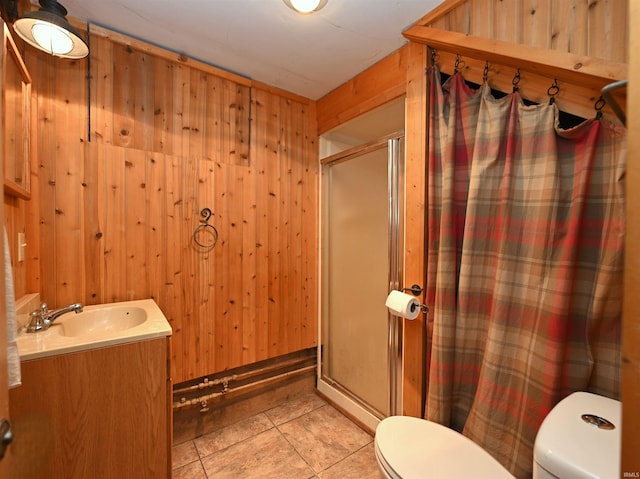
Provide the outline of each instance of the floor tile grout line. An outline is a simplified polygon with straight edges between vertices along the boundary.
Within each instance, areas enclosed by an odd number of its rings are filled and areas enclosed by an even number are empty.
[[[313,412],[321,409],[328,406],[331,407],[325,400],[322,403],[315,406],[301,414],[287,419],[287,420],[280,423],[277,423],[270,418],[267,413],[269,411],[277,408],[277,406],[266,411],[265,412],[269,418],[275,426],[278,431],[285,440],[302,460],[310,469],[314,473],[310,478],[318,477],[318,474],[322,472],[328,468],[326,468],[320,471],[316,471],[316,470],[305,458],[292,442],[288,438],[287,434],[279,428],[283,426],[301,418]]]
[[[314,474],[310,478],[316,477],[319,473],[305,458],[295,446],[288,438],[286,434],[281,430],[280,430],[279,426],[287,424],[294,420],[298,419],[304,416],[310,412],[304,414],[275,426],[278,431],[285,440],[292,448],[295,452],[310,469]]]
[[[299,418],[305,415],[329,405],[328,403],[324,402],[307,411],[294,417],[290,418],[283,422],[278,424],[268,415],[268,412],[278,408],[279,405],[257,413],[250,417],[255,417],[261,415],[265,415],[274,428],[286,424]],[[171,447],[176,447],[189,442],[193,442],[195,448],[198,454],[199,458],[205,457],[207,456],[200,456],[200,452],[196,444],[196,440],[205,436],[225,429],[226,428],[236,425],[251,418],[245,418],[226,425],[220,428],[208,432],[195,438],[184,441],[178,444],[175,444]],[[270,428],[260,432],[264,432],[272,428]],[[256,433],[255,436],[261,433]]]
[[[319,473],[324,472],[331,468],[347,461],[353,456],[370,445],[372,443],[370,442],[369,442],[364,445],[350,453],[349,454],[333,464],[332,464],[321,471],[320,471],[315,474],[321,474]]]
[[[196,457],[178,466],[175,465],[175,455],[172,455],[172,471],[182,468],[194,463],[200,459],[194,439],[190,439],[177,445],[172,446],[172,451],[175,451],[175,448],[183,445],[188,443],[192,443],[193,448],[196,452]]]
[[[203,461],[208,457],[215,454],[226,450],[232,447],[247,441],[273,429],[277,430],[281,437],[291,446],[293,450],[296,454],[304,463],[308,465],[310,470],[313,471],[313,475],[309,478],[317,477],[319,473],[310,465],[300,453],[296,447],[288,440],[286,436],[270,418],[270,420],[273,426],[269,428],[258,433],[252,435],[244,439],[212,453],[198,458],[200,462],[205,475],[208,479],[208,477],[205,466]]]
[[[211,455],[216,453],[227,449],[237,444],[243,443],[247,440],[255,437],[276,427],[275,423],[264,412],[260,412],[252,416],[232,423],[225,426],[192,439],[195,448],[199,458],[203,459]],[[196,442],[197,439],[200,439],[210,434],[221,431],[225,429],[236,425],[255,417],[260,415],[264,415],[267,419],[271,425],[271,426],[259,432],[254,433],[235,443],[230,444],[223,448],[202,456]]]
[[[314,473],[314,477],[318,477],[318,475],[343,462],[373,442],[373,439],[344,457],[336,462],[331,464],[320,470],[316,470],[304,457],[296,447],[288,438],[286,434],[278,426],[284,425],[301,418],[317,410],[328,407],[334,410],[343,416],[345,415],[328,403],[325,403],[303,414],[275,426],[284,438],[309,467]],[[353,424],[366,432],[361,427],[354,423]],[[346,415],[345,417],[350,420]]]
[[[232,447],[246,442],[262,434],[277,428],[274,424],[273,426],[251,435],[243,439],[232,444],[230,444],[223,448],[215,451],[206,455],[202,456],[198,453],[200,460],[204,460],[210,456],[227,450]],[[278,430],[279,434],[281,432]],[[197,445],[196,448],[197,450]]]
[[[206,470],[204,466],[203,460],[212,455],[228,449],[229,448],[242,443],[272,429],[277,428],[274,422],[265,414],[271,426],[264,430],[253,434],[237,442],[215,451],[209,454],[202,455],[196,443],[196,439],[206,436],[206,434],[183,442],[177,445],[171,446],[175,448],[176,447],[191,442],[196,452],[197,458],[178,467],[172,467],[172,471],[196,462],[199,461],[203,470],[206,475]],[[222,430],[228,427],[235,425],[244,421],[245,420],[240,420],[233,423],[208,433],[207,434]],[[265,412],[261,412],[254,415],[257,416]]]
[[[185,441],[173,446],[174,447],[191,442],[196,452],[197,459],[179,467],[183,467],[193,463],[197,460],[206,478],[208,478],[204,463],[207,458],[212,455],[228,449],[233,446],[247,441],[273,429],[277,431],[293,449],[298,457],[306,464],[313,473],[312,478],[318,478],[321,473],[343,462],[369,445],[374,440],[372,439],[366,444],[334,463],[318,471],[309,463],[291,441],[280,427],[302,418],[307,415],[327,407],[334,409],[343,416],[345,415],[325,400],[320,403],[312,404],[312,408],[294,417],[289,418],[285,421],[276,424],[276,421],[269,416],[269,412],[281,406],[277,406],[257,413],[253,416],[258,416],[262,414],[267,418],[271,426],[266,429],[246,437],[242,440],[206,455],[202,456],[196,442],[196,438]],[[240,420],[208,433],[212,433],[238,424],[245,420]],[[362,430],[365,432],[370,436],[369,432]],[[357,426],[362,429],[359,425],[354,423]],[[207,434],[198,437],[203,437]]]
[[[205,479],[209,479],[209,474],[208,474],[203,462],[202,463],[202,459],[200,459],[200,461],[203,473],[204,473]]]
[[[277,424],[272,420],[272,422],[277,426],[275,427],[289,423],[306,415],[312,412],[322,408],[326,406],[330,406],[327,402],[323,402],[323,403],[313,407],[309,410],[294,417],[289,418],[281,423]],[[276,407],[270,409],[266,411],[265,410],[265,414],[274,409],[277,409],[277,405]]]
[[[332,407],[328,404],[324,404],[312,409],[300,415],[278,424],[276,424],[276,427],[282,426],[288,424],[292,422],[300,419],[305,416],[306,416],[311,413],[319,410],[325,407]]]

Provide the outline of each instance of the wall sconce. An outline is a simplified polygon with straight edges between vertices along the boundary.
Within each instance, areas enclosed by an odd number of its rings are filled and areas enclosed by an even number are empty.
[[[25,13],[13,23],[14,30],[21,38],[34,47],[58,57],[77,59],[87,56],[89,52],[88,47],[80,35],[69,23],[66,19],[67,10],[55,0],[40,0],[40,10]]]
[[[318,11],[326,5],[327,0],[283,0],[286,5],[291,8],[298,13],[305,14],[309,14]]]

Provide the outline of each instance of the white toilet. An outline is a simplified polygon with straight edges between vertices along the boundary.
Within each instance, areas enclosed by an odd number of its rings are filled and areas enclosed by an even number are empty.
[[[533,479],[545,479],[620,478],[620,452],[621,402],[586,392],[576,392],[559,402],[545,419],[536,437],[534,452]],[[404,416],[392,416],[381,421],[376,429],[375,440],[375,454],[381,474],[387,479],[448,478],[501,479],[514,478],[501,464],[474,442],[453,430],[426,420]]]

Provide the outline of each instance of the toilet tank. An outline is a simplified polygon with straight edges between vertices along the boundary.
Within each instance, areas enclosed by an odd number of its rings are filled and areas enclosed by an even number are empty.
[[[536,438],[534,450],[533,479],[559,478],[564,479],[580,479],[585,478],[618,479],[620,475],[621,431],[621,402],[612,399],[586,392],[576,392],[559,402],[543,421]]]

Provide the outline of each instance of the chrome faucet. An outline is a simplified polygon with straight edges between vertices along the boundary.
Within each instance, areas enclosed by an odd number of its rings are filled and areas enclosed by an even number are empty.
[[[74,311],[76,314],[83,311],[83,306],[79,303],[75,303],[60,309],[52,311],[47,310],[47,304],[43,302],[38,310],[31,311],[31,320],[25,332],[32,333],[47,330],[58,317],[68,312]]]

